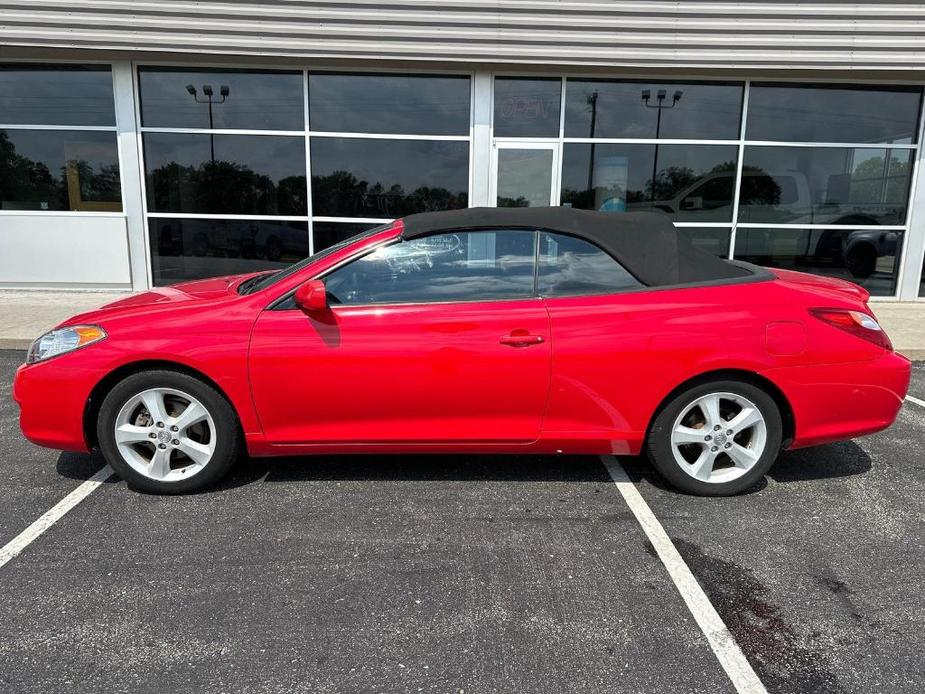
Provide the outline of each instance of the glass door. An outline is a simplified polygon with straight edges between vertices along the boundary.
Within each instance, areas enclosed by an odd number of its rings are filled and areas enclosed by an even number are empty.
[[[505,142],[496,142],[493,152],[492,199],[497,207],[543,207],[557,204],[558,147],[556,143],[536,142]]]

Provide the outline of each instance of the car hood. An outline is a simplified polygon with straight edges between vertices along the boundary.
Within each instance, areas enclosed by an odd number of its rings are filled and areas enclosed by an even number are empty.
[[[100,324],[117,317],[162,311],[181,307],[221,302],[238,296],[235,289],[242,281],[259,273],[249,273],[242,275],[234,275],[180,283],[171,286],[161,287],[128,296],[93,310],[79,314],[68,319],[59,325],[72,325],[80,323]]]

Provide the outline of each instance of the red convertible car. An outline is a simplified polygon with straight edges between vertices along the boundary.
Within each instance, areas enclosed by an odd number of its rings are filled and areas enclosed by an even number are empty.
[[[663,216],[647,213],[608,214],[560,208],[476,209],[414,215],[362,234],[280,271],[190,282],[137,294],[73,318],[36,340],[15,379],[24,435],[42,446],[84,452],[98,446],[111,466],[136,489],[165,493],[190,491],[216,482],[244,450],[254,456],[344,453],[477,452],[648,455],[656,469],[675,486],[690,493],[721,495],[743,491],[762,477],[782,450],[831,442],[881,430],[893,423],[907,390],[911,364],[897,353],[867,306],[868,292],[847,282],[718,259],[693,247]]]

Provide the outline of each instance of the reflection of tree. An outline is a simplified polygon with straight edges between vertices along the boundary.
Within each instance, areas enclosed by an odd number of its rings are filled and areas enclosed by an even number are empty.
[[[659,171],[654,180],[646,181],[646,198],[653,200],[670,200],[679,192],[701,178],[692,168],[673,166]]]
[[[10,140],[8,132],[0,130],[0,198],[16,206],[36,206],[40,203],[46,203],[49,210],[62,210],[79,208],[82,202],[117,202],[121,199],[119,166],[114,162],[109,164],[76,157],[64,161],[55,175],[47,162],[33,160],[18,153],[15,144]],[[70,136],[60,141],[63,148],[58,161],[67,158],[69,145],[78,151],[86,145],[81,139]],[[73,195],[69,195],[68,184],[69,167],[73,180],[79,181],[79,199],[76,191],[70,191]],[[100,144],[90,144],[91,148],[99,148]],[[100,158],[105,159],[105,151]],[[114,148],[111,157],[115,158]]]
[[[94,169],[92,165],[83,159],[74,163],[80,184],[81,201],[99,201],[106,202],[117,201],[121,200],[120,181],[120,176],[118,164],[101,165],[98,169]]]
[[[763,205],[768,206],[780,204],[782,191],[780,186],[774,178],[759,167],[744,166],[740,196],[740,205],[744,206],[751,205]]]
[[[220,213],[269,214],[285,214],[294,215],[305,214],[305,177],[293,176],[282,179],[277,184],[269,176],[255,172],[245,165],[221,160],[204,162],[197,166],[185,166],[172,162],[156,169],[150,175],[151,194],[155,202],[155,209]]]
[[[454,192],[442,187],[422,186],[407,193],[400,184],[395,184],[387,187],[378,181],[372,185],[367,181],[358,179],[355,175],[347,171],[336,171],[328,175],[312,177],[312,191],[315,212],[340,216],[399,217],[418,212],[465,208],[468,203],[466,191]]]
[[[31,160],[17,153],[15,146],[9,139],[8,132],[0,130],[0,196],[4,200],[19,202],[48,201],[50,209],[67,209],[66,200],[66,188],[64,184],[63,175],[57,179],[53,176],[45,163]]]
[[[523,195],[516,198],[506,197],[498,197],[497,202],[497,207],[518,207],[520,208],[529,207],[529,201]]]
[[[907,193],[906,188],[910,171],[909,162],[900,160],[892,156],[887,159],[881,156],[865,160],[856,166],[851,175],[850,190],[849,198],[851,202],[864,203],[904,203]]]

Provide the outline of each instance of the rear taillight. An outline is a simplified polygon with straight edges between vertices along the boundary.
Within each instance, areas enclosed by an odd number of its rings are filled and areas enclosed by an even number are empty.
[[[809,311],[817,318],[827,323],[883,348],[889,351],[893,350],[892,343],[875,318],[870,314],[860,311],[830,308],[814,308]]]

